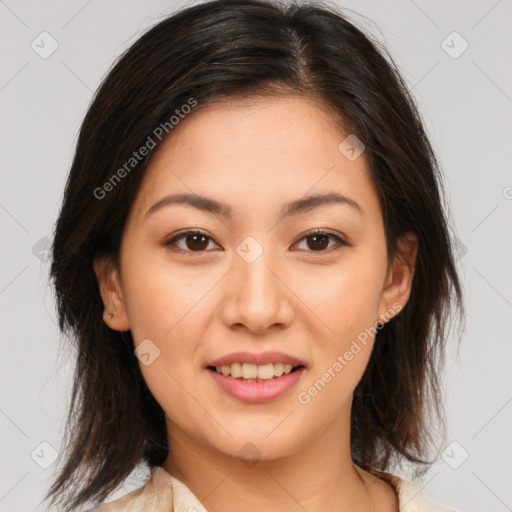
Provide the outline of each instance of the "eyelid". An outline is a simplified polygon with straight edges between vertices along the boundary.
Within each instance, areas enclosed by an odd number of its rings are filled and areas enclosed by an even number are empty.
[[[324,255],[330,254],[344,247],[348,247],[352,246],[345,236],[338,232],[325,228],[315,228],[300,235],[300,236],[292,245],[292,247],[306,238],[315,235],[324,235],[337,241],[339,247],[332,247],[326,250],[318,251],[309,250],[303,251],[310,257],[321,257]]]
[[[292,245],[292,247],[307,237],[315,235],[324,235],[334,239],[338,242],[338,249],[344,246],[352,246],[345,236],[340,233],[324,228],[315,228],[300,235],[300,236]],[[207,232],[198,228],[188,228],[175,233],[163,242],[163,247],[169,247],[177,241],[189,235],[201,235],[212,241],[217,245],[213,237]],[[211,251],[192,251],[179,248],[177,249],[171,249],[177,252],[182,252],[200,255]],[[332,248],[328,250],[318,251],[309,250],[305,252],[316,254],[320,255],[332,252]]]
[[[343,234],[333,230],[325,228],[315,228],[308,231],[300,235],[300,236],[294,244],[309,236],[316,235],[324,235],[339,239],[343,244],[350,245],[347,239]]]
[[[162,245],[165,247],[169,247],[176,242],[181,239],[187,236],[196,235],[201,235],[209,239],[218,245],[214,240],[214,238],[207,232],[201,229],[197,228],[189,228],[177,232],[165,239]],[[176,249],[170,249],[176,252],[178,252],[201,255],[201,253],[206,253],[211,251],[191,251],[178,248]]]

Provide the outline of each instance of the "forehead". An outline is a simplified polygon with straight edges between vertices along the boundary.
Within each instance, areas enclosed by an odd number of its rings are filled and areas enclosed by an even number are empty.
[[[267,207],[279,196],[280,204],[308,194],[335,190],[351,196],[360,203],[366,203],[367,208],[375,207],[376,193],[368,171],[364,153],[354,160],[350,160],[338,148],[347,136],[336,116],[319,102],[295,96],[217,102],[193,111],[176,125],[168,137],[162,142],[147,168],[134,207],[142,214],[157,200],[167,193],[179,192],[194,193],[214,198],[234,206],[235,216],[238,199],[241,205]]]

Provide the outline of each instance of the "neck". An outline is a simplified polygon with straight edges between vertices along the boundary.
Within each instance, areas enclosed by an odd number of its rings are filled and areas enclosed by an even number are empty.
[[[175,424],[168,424],[168,431],[170,452],[163,465],[167,472],[184,483],[203,504],[207,511],[238,512],[242,504],[245,512],[254,512],[264,510],[268,512],[280,512],[285,509],[291,512],[318,512],[327,510],[359,512],[369,512],[375,509],[365,474],[353,464],[350,452],[349,420],[343,422],[335,421],[323,433],[302,446],[296,447],[293,453],[276,458],[258,458],[257,452],[252,452],[247,445],[234,457],[193,440]],[[257,454],[252,461],[247,456]],[[241,455],[248,460],[241,460]]]

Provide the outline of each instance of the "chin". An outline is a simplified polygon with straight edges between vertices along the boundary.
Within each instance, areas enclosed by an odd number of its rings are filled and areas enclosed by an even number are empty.
[[[259,433],[240,432],[239,436],[236,432],[231,431],[233,438],[225,436],[225,443],[219,443],[219,439],[214,440],[213,444],[214,448],[229,457],[233,457],[238,459],[249,467],[258,461],[270,461],[282,458],[291,455],[299,449],[296,443],[297,439],[290,443],[291,437],[285,431],[284,435],[278,435],[276,431],[269,435],[267,431]]]

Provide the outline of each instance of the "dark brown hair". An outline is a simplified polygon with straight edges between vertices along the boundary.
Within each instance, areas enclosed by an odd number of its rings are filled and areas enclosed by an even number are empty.
[[[117,182],[110,181],[142,145],[181,108],[193,99],[197,104],[190,114],[216,101],[293,94],[322,102],[337,116],[342,133],[356,135],[366,146],[365,154],[382,206],[389,262],[398,255],[397,237],[407,232],[415,232],[419,245],[410,299],[400,313],[379,330],[370,360],[353,396],[351,441],[353,461],[375,475],[389,471],[394,462],[411,461],[417,476],[428,463],[429,449],[435,445],[434,428],[445,429],[440,380],[449,316],[454,302],[462,314],[464,310],[453,245],[448,225],[440,169],[413,99],[388,51],[337,8],[322,2],[283,3],[252,0],[221,0],[197,4],[174,13],[143,34],[115,63],[96,93],[83,122],[54,234],[51,273],[56,296],[60,327],[76,350],[76,364],[60,472],[45,499],[60,503],[59,510],[70,510],[91,500],[104,501],[141,462],[150,468],[165,461],[168,450],[164,412],[151,394],[141,374],[130,331],[121,333],[110,329],[103,320],[104,309],[92,263],[95,257],[108,254],[118,265],[120,244],[127,216],[150,158],[158,148],[158,144]],[[109,181],[108,193],[97,193]]]

